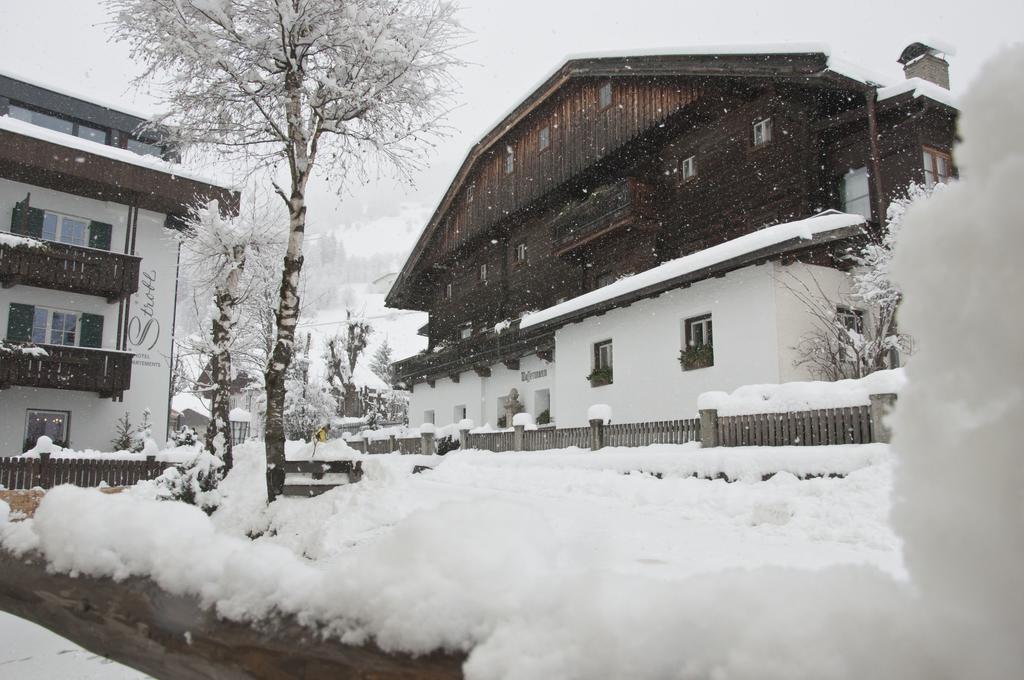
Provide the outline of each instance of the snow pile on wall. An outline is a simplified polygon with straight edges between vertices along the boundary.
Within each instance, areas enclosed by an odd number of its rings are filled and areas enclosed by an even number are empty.
[[[857,380],[792,382],[780,384],[744,385],[730,393],[715,391],[702,393],[698,399],[698,410],[717,409],[720,416],[795,412],[807,410],[869,405],[869,395],[888,393],[899,394],[906,382],[904,368],[879,371]]]
[[[911,207],[892,269],[906,296],[899,320],[920,342],[920,352],[907,367],[908,381],[894,416],[894,446],[901,455],[893,523],[905,537],[906,559],[922,595],[946,621],[951,644],[959,637],[965,666],[986,669],[991,677],[1024,677],[1024,464],[1020,427],[1024,420],[1024,319],[1019,311],[1024,295],[1024,277],[1018,256],[1024,247],[1021,223],[1024,207],[1024,142],[1019,129],[1024,116],[1024,47],[994,57],[983,69],[984,74],[965,96],[960,131],[963,141],[956,154],[964,178],[924,204]],[[966,677],[973,673],[946,673]]]

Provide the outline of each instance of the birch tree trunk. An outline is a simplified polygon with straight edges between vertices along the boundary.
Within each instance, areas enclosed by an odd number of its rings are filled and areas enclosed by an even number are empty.
[[[208,424],[205,436],[205,449],[223,461],[225,474],[233,464],[230,416],[231,359],[230,354],[231,322],[231,308],[234,300],[226,291],[218,291],[215,296],[215,304],[218,311],[212,322],[213,349],[210,362],[212,378],[214,386],[211,402],[211,418]]]

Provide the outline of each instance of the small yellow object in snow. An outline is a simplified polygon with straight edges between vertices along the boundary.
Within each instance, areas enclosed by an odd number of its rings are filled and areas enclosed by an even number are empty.
[[[316,432],[315,437],[319,442],[326,442],[328,438],[328,430],[326,426],[323,426]]]

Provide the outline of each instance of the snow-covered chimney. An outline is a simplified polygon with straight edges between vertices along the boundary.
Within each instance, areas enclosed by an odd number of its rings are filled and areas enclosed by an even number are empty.
[[[903,65],[905,76],[909,78],[920,78],[931,82],[949,90],[949,64],[945,57],[955,53],[952,48],[942,46],[936,41],[929,41],[929,43],[917,42],[911,44],[903,50],[898,61]]]

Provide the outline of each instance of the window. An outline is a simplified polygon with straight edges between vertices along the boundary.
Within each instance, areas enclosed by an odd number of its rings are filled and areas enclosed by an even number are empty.
[[[471,337],[473,332],[472,324],[464,324],[460,329],[460,339],[467,339]]]
[[[611,82],[606,82],[601,87],[599,91],[599,108],[603,110],[611,106],[613,91]]]
[[[842,208],[843,212],[861,215],[867,219],[871,219],[871,211],[868,172],[866,167],[851,170],[842,178],[841,189]]]
[[[538,150],[542,151],[546,149],[550,146],[550,126],[545,126],[538,131]]]
[[[56,310],[36,306],[34,312],[31,336],[32,342],[39,344],[46,344],[75,346],[78,333],[79,315],[74,312]]]
[[[107,131],[103,129],[83,124],[77,124],[75,133],[78,137],[102,144],[107,144]]]
[[[595,288],[601,288],[611,284],[615,281],[615,274],[611,271],[606,271],[597,275],[595,279]]]
[[[70,135],[74,134],[74,123],[50,114],[40,112],[31,110],[12,104],[9,108],[9,115],[14,118],[30,123],[34,125]]]
[[[87,235],[88,223],[84,220],[47,211],[44,215],[42,231],[42,239],[82,246],[87,245]]]
[[[604,340],[593,345],[593,366],[591,374],[588,377],[592,387],[597,387],[613,383],[613,345],[612,340]]]
[[[842,306],[836,307],[836,321],[849,331],[860,334],[864,334],[864,311]]]
[[[488,268],[487,264],[480,264],[478,278],[481,283],[487,283]]]
[[[505,169],[505,173],[510,174],[514,171],[515,163],[515,158],[514,151],[511,146],[506,146]]]
[[[711,313],[689,318],[684,321],[684,341],[680,356],[680,364],[684,370],[692,370],[709,367],[714,364],[713,347],[713,329]]]
[[[435,418],[434,410],[425,410],[423,417],[423,423],[427,423],[434,424]]]
[[[68,440],[70,415],[70,411],[58,411],[34,409],[28,409],[26,419],[24,449],[26,451],[35,445],[39,437],[46,436],[59,446],[67,446]]]
[[[545,389],[534,390],[534,406],[535,422],[539,425],[549,424],[553,418],[551,418],[550,389]]]
[[[514,261],[517,264],[522,264],[526,263],[527,259],[527,244],[524,242],[520,242],[515,246]]]
[[[947,183],[952,175],[952,166],[951,155],[931,148],[924,147],[923,154],[925,183],[927,187],[931,187],[938,183]]]
[[[697,172],[695,156],[691,156],[681,161],[680,165],[680,169],[682,177],[682,181],[686,182],[696,177]]]
[[[450,282],[445,285],[444,300],[451,300],[453,292],[453,284]]]
[[[75,136],[102,144],[107,144],[108,138],[108,133],[106,129],[65,119],[51,114],[32,110],[16,105],[9,106],[9,116],[35,125],[66,134]]]
[[[762,120],[755,122],[753,126],[753,143],[755,147],[759,147],[765,145],[771,141],[772,135],[772,122],[770,117]]]
[[[467,417],[467,409],[465,405],[456,405],[453,410],[453,422],[457,423]]]
[[[161,155],[161,151],[160,147],[154,144],[140,141],[135,139],[129,138],[127,141],[126,147],[128,150],[140,155],[146,155],[160,157]]]

